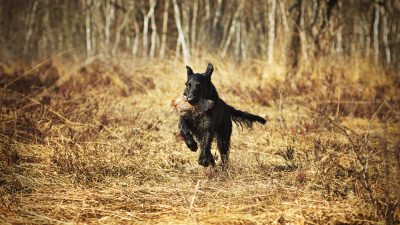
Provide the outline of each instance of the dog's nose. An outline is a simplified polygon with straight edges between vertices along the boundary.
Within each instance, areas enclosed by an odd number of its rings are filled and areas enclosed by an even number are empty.
[[[187,100],[190,104],[192,104],[196,103],[196,98],[192,97],[188,97]]]

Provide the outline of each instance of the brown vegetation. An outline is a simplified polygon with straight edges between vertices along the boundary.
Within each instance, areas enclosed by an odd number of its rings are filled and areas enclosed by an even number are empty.
[[[250,68],[246,65],[232,67],[230,62],[216,61],[214,81],[222,96],[230,103],[266,116],[270,121],[267,126],[257,126],[255,130],[235,129],[232,142],[231,167],[226,173],[217,168],[205,169],[197,165],[197,154],[191,153],[177,136],[177,114],[168,115],[171,109],[168,101],[181,93],[185,76],[184,65],[178,61],[168,60],[161,63],[154,61],[119,61],[117,65],[110,60],[94,59],[70,67],[56,60],[42,65],[31,71],[14,71],[9,67],[3,67],[2,91],[1,132],[1,217],[4,222],[23,222],[54,223],[63,221],[108,223],[149,221],[164,223],[251,223],[255,222],[280,223],[371,223],[388,219],[399,222],[398,198],[400,163],[398,155],[399,120],[398,115],[399,87],[392,75],[379,70],[380,79],[374,80],[375,74],[368,73],[356,80],[351,76],[358,68],[348,65],[347,70],[321,64],[321,78],[314,78],[305,71],[301,79],[274,83],[243,71],[260,69],[263,65],[253,61]],[[201,59],[193,68],[202,68],[204,63]],[[230,78],[238,72],[241,76],[240,81]],[[343,74],[332,80],[330,73]]]

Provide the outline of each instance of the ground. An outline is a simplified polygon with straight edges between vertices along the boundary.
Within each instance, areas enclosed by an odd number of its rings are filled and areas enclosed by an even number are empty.
[[[390,220],[399,222],[399,209],[388,210],[399,198],[400,157],[397,143],[399,135],[399,89],[395,78],[383,73],[365,81],[361,78],[345,79],[341,68],[319,69],[309,74],[305,71],[288,80],[275,79],[273,73],[263,72],[263,64],[256,61],[250,65],[220,61],[214,63],[216,68],[212,79],[222,99],[237,108],[263,116],[268,120],[266,125],[255,125],[251,130],[235,126],[233,133],[229,169],[222,171],[214,142],[212,150],[218,160],[216,168],[203,168],[197,164],[198,153],[193,153],[186,147],[177,130],[178,113],[171,113],[170,101],[182,93],[186,77],[184,64],[176,60],[153,61],[135,60],[115,62],[102,58],[93,58],[80,63],[66,64],[55,61],[38,63],[33,67],[2,66],[1,112],[0,223],[96,223],[229,224],[325,224],[329,223],[376,224]],[[195,72],[205,70],[208,61],[202,60],[191,65]]]

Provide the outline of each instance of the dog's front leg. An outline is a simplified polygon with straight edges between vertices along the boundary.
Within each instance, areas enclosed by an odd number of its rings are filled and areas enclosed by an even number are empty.
[[[201,165],[205,167],[209,166],[210,164],[213,166],[215,165],[215,161],[211,153],[211,146],[214,134],[212,131],[205,131],[200,144],[201,144],[201,151],[200,156],[198,160],[199,165]]]
[[[191,151],[196,152],[198,147],[197,144],[192,135],[190,132],[188,123],[185,119],[181,117],[180,119],[179,126],[180,133],[182,137],[183,137],[185,142],[187,146]]]

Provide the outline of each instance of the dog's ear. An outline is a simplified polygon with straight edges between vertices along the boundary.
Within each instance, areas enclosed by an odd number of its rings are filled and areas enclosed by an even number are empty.
[[[214,69],[213,65],[210,63],[209,63],[206,70],[205,75],[205,76],[210,77],[211,77],[212,73],[213,73]]]
[[[194,74],[192,69],[188,66],[186,66],[187,72],[187,76],[188,78]]]

